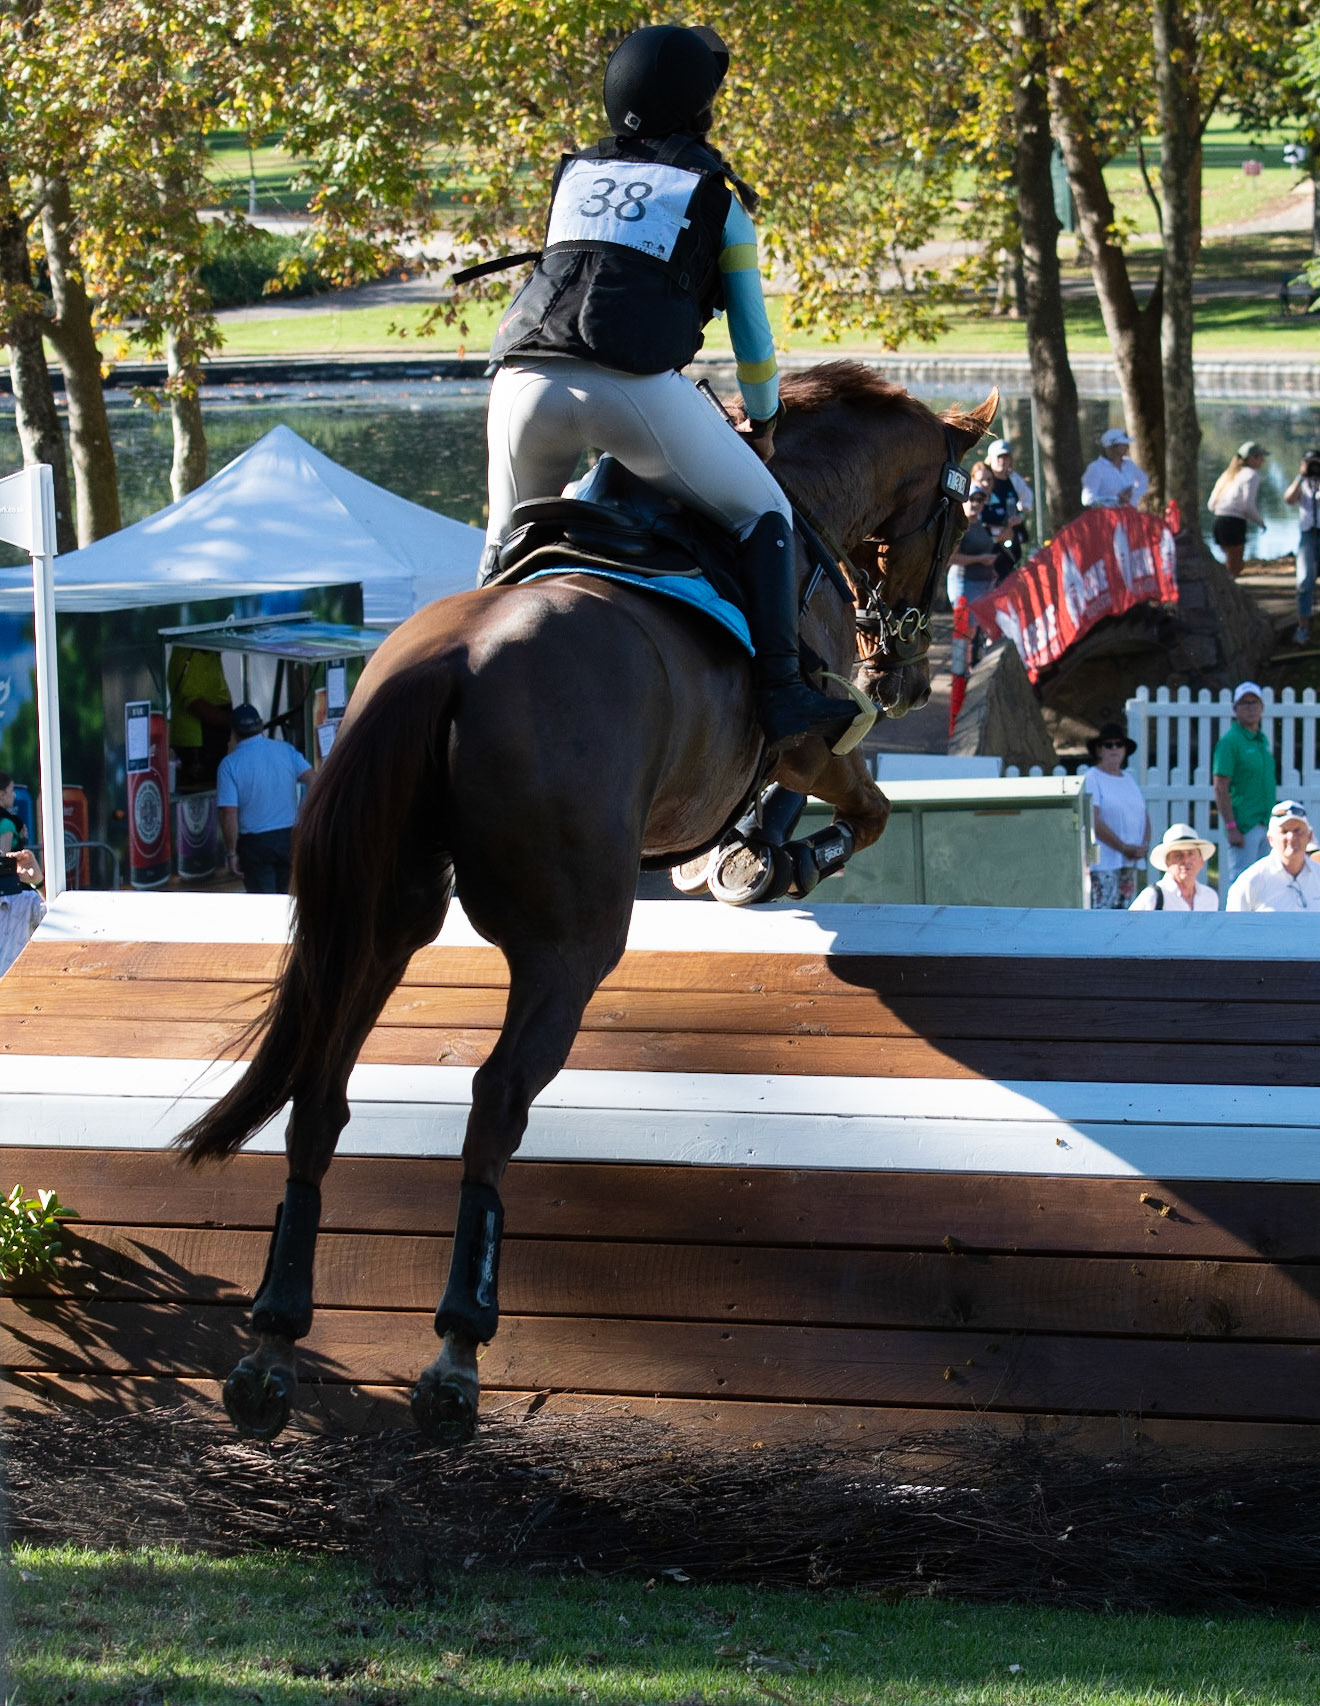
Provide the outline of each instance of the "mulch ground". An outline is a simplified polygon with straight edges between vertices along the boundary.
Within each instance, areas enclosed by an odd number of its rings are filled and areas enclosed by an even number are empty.
[[[384,1588],[410,1595],[459,1571],[543,1570],[798,1587],[847,1586],[894,1599],[925,1595],[1094,1609],[1179,1611],[1314,1606],[1320,1596],[1320,1465],[1239,1460],[1189,1466],[1152,1457],[1106,1463],[1071,1452],[1065,1439],[1008,1438],[976,1427],[913,1439],[858,1460],[811,1445],[754,1449],[703,1442],[635,1418],[539,1416],[486,1422],[473,1445],[441,1450],[402,1430],[361,1437],[299,1438],[269,1447],[240,1441],[214,1420],[180,1409],[107,1417],[74,1410],[20,1415],[5,1428],[7,1515],[11,1538],[100,1548],[166,1544],[223,1555],[278,1547],[355,1556],[369,1563]]]

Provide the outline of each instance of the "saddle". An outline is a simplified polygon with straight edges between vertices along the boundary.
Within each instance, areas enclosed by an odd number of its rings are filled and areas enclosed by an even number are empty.
[[[516,506],[499,551],[498,570],[487,585],[512,584],[548,570],[590,567],[649,577],[706,578],[720,596],[746,612],[736,572],[737,542],[717,524],[675,502],[632,474],[612,456],[604,455],[570,495],[527,500]]]

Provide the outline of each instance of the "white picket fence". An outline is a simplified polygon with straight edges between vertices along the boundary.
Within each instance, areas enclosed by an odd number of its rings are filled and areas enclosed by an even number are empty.
[[[1204,688],[1194,697],[1185,686],[1173,695],[1163,686],[1153,696],[1143,687],[1126,704],[1128,732],[1137,745],[1127,767],[1142,787],[1149,809],[1154,840],[1173,822],[1187,822],[1219,845],[1221,870],[1227,841],[1221,829],[1212,825],[1213,790],[1211,763],[1215,742],[1233,720],[1232,696],[1226,688],[1215,697]],[[1261,726],[1280,770],[1279,798],[1294,798],[1306,805],[1315,823],[1320,806],[1320,707],[1315,690],[1308,688],[1300,696],[1290,687],[1277,696],[1269,688],[1263,691],[1265,709]]]

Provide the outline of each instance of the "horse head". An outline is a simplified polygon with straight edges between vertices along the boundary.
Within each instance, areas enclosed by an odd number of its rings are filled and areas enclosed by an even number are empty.
[[[853,680],[890,719],[924,705],[929,697],[930,610],[950,555],[966,526],[959,490],[959,463],[990,429],[1000,402],[997,389],[972,412],[939,417],[900,387],[859,363],[839,361],[786,377],[782,386],[786,415],[776,440],[775,470],[844,551],[857,595],[859,660]]]

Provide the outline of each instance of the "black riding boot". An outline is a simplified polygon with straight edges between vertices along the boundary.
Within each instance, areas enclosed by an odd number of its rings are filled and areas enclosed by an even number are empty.
[[[800,674],[796,563],[789,526],[778,512],[764,514],[743,543],[739,565],[741,582],[746,599],[748,623],[756,655],[753,664],[757,714],[768,742],[774,746],[804,735],[822,735],[833,743],[852,723],[857,711],[850,701],[833,698],[813,690]]]

